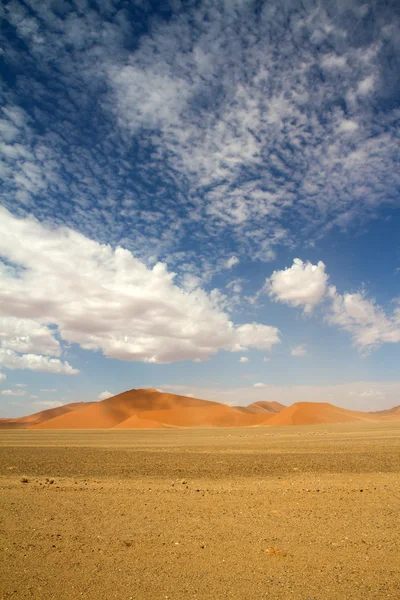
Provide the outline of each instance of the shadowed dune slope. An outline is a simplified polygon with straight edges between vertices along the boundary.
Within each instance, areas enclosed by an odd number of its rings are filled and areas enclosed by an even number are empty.
[[[221,404],[216,406],[180,407],[164,410],[153,410],[137,413],[141,419],[151,419],[168,426],[181,427],[234,427],[253,426],[258,425],[265,420],[265,416],[244,414],[226,405]],[[124,422],[116,427],[126,427],[126,422]]]
[[[92,402],[86,403],[82,402],[68,404],[38,412],[28,416],[12,419],[0,419],[0,428],[26,429],[45,422],[56,417],[72,412],[81,408],[89,406],[93,404]]]
[[[160,392],[149,389],[141,389],[128,391],[70,413],[62,415],[33,427],[39,429],[104,429],[113,428],[131,417],[145,411],[152,412],[151,420],[158,421],[154,416],[156,411],[163,411],[186,408],[208,408],[219,405],[217,403],[204,400]]]
[[[302,402],[298,402],[286,408],[279,413],[273,416],[264,423],[266,425],[282,426],[287,425],[305,425],[337,423],[348,423],[379,420],[379,418],[374,419],[373,414],[353,411],[337,407],[328,403]]]
[[[288,407],[278,402],[259,401],[249,405],[248,408],[252,410],[254,413],[259,414],[265,413],[276,414],[282,411]]]
[[[379,420],[391,420],[396,421],[400,420],[400,406],[395,406],[395,407],[388,409],[380,411],[377,411],[369,413],[371,416],[379,418]]]
[[[167,426],[159,422],[150,418],[142,418],[141,413],[139,415],[135,414],[118,424],[113,427],[113,429],[165,429]],[[150,413],[153,411],[149,411]]]

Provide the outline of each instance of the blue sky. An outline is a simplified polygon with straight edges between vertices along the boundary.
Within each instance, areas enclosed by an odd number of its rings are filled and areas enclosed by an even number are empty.
[[[398,2],[321,2],[228,0],[224,2],[147,2],[14,0],[1,4],[0,15],[5,24],[0,35],[1,103],[0,128],[0,269],[0,416],[18,415],[74,400],[91,400],[134,387],[153,387],[243,405],[256,400],[327,400],[345,407],[372,410],[400,403],[400,259],[399,164],[400,71],[399,9]]]

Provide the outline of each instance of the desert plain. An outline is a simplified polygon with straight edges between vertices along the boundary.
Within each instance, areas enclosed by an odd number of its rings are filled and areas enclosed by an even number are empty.
[[[175,600],[275,600],[400,599],[400,425],[398,421],[291,426],[190,429],[154,429],[60,430],[4,429],[0,431],[0,599]]]

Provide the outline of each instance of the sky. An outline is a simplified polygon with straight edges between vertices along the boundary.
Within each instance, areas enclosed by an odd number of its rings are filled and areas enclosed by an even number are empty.
[[[362,2],[357,0],[224,0],[217,1],[7,0],[0,5],[0,182],[0,417],[19,416],[69,402],[101,399],[128,389],[148,387],[242,406],[258,400],[325,401],[356,410],[378,410],[400,404],[400,35],[400,4],[395,0]]]

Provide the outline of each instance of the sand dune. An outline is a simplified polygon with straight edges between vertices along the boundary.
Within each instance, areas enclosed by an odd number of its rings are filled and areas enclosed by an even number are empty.
[[[233,427],[252,426],[260,424],[265,418],[265,416],[255,415],[248,415],[241,413],[230,407],[222,404],[216,406],[184,407],[179,407],[167,410],[151,411],[147,411],[139,413],[140,417],[146,419],[153,419],[160,423],[171,426],[180,427]]]
[[[396,421],[400,420],[400,406],[395,406],[395,407],[381,411],[376,411],[368,414],[372,415],[371,416],[379,418],[379,420],[392,420]]]
[[[78,402],[76,403],[72,403],[49,409],[44,410],[27,416],[13,419],[0,419],[0,428],[15,429],[23,429],[30,428],[51,419],[93,404],[93,403]]]
[[[287,407],[277,402],[259,401],[246,406],[231,407],[220,403],[161,392],[153,389],[134,389],[99,402],[87,403],[74,403],[47,410],[17,419],[0,419],[0,429],[10,428],[49,429],[138,429],[182,427],[231,427],[304,425],[343,423],[392,421],[400,421],[400,405],[391,409],[369,413],[347,410],[328,403],[300,402]]]
[[[71,413],[62,415],[33,427],[39,429],[106,429],[115,427],[137,414],[142,420],[141,412],[150,412],[148,419],[159,421],[155,416],[158,411],[180,410],[184,408],[199,408],[208,409],[214,406],[221,406],[216,403],[189,397],[159,392],[151,389],[131,390],[85,407]],[[140,422],[135,420],[136,426],[140,426]]]
[[[286,408],[286,406],[277,402],[259,401],[249,405],[246,407],[234,407],[242,412],[250,414],[272,414],[270,415],[276,414],[280,412]]]
[[[305,425],[337,423],[346,423],[372,421],[374,420],[372,413],[363,413],[340,408],[328,403],[302,402],[298,402],[286,408],[266,421],[265,425],[275,426],[296,425]]]

